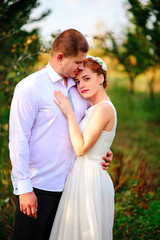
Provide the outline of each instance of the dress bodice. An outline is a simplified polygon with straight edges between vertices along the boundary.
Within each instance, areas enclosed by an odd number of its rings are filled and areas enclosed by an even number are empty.
[[[83,158],[93,160],[97,160],[102,161],[102,156],[105,156],[108,151],[110,148],[114,139],[116,130],[117,122],[117,116],[115,108],[111,102],[109,101],[104,101],[102,102],[97,104],[93,106],[86,110],[85,115],[85,116],[81,122],[80,125],[80,129],[82,133],[87,125],[87,124],[91,117],[92,113],[94,109],[97,105],[105,102],[111,105],[114,111],[115,118],[114,125],[111,131],[110,132],[106,131],[102,131],[102,132],[96,143],[93,146],[83,157]]]

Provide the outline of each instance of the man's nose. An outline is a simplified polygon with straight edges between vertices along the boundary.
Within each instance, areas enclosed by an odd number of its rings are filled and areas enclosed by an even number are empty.
[[[83,70],[84,69],[84,65],[83,62],[79,64],[78,67],[79,70]]]

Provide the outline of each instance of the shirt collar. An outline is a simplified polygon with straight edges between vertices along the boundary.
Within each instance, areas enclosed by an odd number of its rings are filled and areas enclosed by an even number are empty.
[[[74,80],[74,79],[69,77],[68,80],[68,89],[71,88],[71,87],[76,85],[75,81]]]
[[[50,78],[53,83],[60,80],[61,81],[63,81],[62,77],[59,75],[57,73],[53,68],[49,62],[48,65],[46,67],[46,71]],[[71,88],[71,87],[76,85],[75,81],[74,80],[74,79],[69,77],[68,80],[68,87],[67,87],[68,89]]]
[[[52,82],[55,82],[59,80],[62,80],[62,77],[56,73],[56,72],[52,67],[49,62],[48,65],[46,67],[46,71],[50,78]]]

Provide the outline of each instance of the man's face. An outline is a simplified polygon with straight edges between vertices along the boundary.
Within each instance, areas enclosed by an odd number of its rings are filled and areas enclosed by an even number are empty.
[[[86,54],[88,53],[79,52],[77,56],[74,57],[74,56],[65,57],[61,63],[62,67],[61,70],[61,74],[65,77],[70,77],[75,78],[78,73],[82,70],[84,69],[83,62],[86,58]]]

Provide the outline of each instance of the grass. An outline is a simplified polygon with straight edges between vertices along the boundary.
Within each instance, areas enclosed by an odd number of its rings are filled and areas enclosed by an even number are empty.
[[[159,109],[160,95],[159,93],[155,94],[155,100],[151,101],[146,93],[142,93],[136,92],[133,96],[124,88],[117,87],[113,87],[109,90],[109,94],[117,110],[118,119],[117,134],[115,140],[113,144],[113,152],[115,152],[115,156],[112,168],[114,168],[114,162],[116,165],[119,160],[116,156],[118,154],[124,155],[121,160],[121,164],[125,163],[123,167],[122,174],[124,171],[125,176],[134,177],[139,181],[144,180],[146,185],[147,190],[156,191],[158,186],[159,180],[158,176],[160,168],[160,163],[159,159],[160,153],[160,137],[159,139],[160,131],[160,113]]]
[[[154,102],[150,100],[147,93],[137,92],[132,96],[125,88],[113,86],[108,92],[117,110],[118,118],[117,134],[112,149],[114,156],[113,162],[110,171],[115,187],[116,192],[115,197],[115,208],[114,239],[131,240],[139,240],[146,239],[153,240],[160,239],[160,232],[159,228],[160,224],[160,191],[159,186],[160,158],[160,113],[159,109],[160,97],[160,93],[155,94]]]

